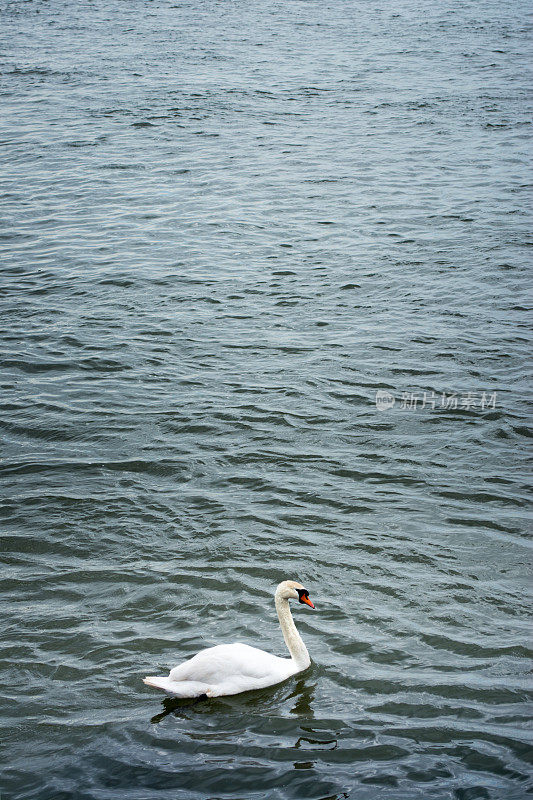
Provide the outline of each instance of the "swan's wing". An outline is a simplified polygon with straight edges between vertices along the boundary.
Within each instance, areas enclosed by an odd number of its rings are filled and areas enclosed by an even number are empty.
[[[189,660],[171,670],[169,677],[172,681],[194,680],[211,684],[219,684],[241,677],[245,679],[260,680],[271,678],[273,682],[281,680],[293,673],[292,660],[280,658],[264,651],[244,644],[236,643],[206,649],[201,651]]]

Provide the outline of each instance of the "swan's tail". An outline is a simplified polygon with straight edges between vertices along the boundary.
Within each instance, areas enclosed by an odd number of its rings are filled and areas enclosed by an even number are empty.
[[[179,698],[193,698],[198,697],[204,694],[209,690],[208,686],[200,682],[194,681],[172,681],[169,677],[153,676],[148,676],[142,680],[146,685],[160,689]]]

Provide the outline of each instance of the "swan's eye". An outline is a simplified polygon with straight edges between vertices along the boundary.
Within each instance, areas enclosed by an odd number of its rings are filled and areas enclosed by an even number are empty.
[[[305,589],[297,589],[297,590],[299,597],[299,602],[302,603],[306,604],[312,608],[314,609],[315,607],[309,597],[309,592]]]

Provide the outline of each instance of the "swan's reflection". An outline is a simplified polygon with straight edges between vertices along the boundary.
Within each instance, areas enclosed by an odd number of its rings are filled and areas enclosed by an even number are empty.
[[[288,701],[296,701],[290,710],[291,714],[308,719],[314,719],[312,704],[315,698],[314,691],[317,683],[308,683],[304,678],[300,678],[295,683],[286,699]],[[191,710],[196,706],[208,700],[206,694],[194,699],[185,699],[173,697],[166,697],[162,702],[163,710],[151,718],[151,724],[157,724],[170,714],[183,717],[188,717]],[[265,689],[232,696],[217,698],[214,702],[222,703],[236,710],[237,703],[240,706],[245,697],[246,706],[251,701],[255,703],[264,699]],[[269,693],[269,706],[272,701],[272,693]]]
[[[313,722],[316,718],[312,706],[315,696],[316,683],[306,683],[304,679],[300,679],[296,684],[290,698],[297,697],[291,713],[303,718],[299,726],[302,733],[296,740],[294,744],[294,749],[315,750],[333,750],[337,748],[338,744],[337,738],[320,727],[316,731]],[[311,769],[315,762],[299,762],[294,763],[295,769]]]
[[[337,737],[327,737],[315,738],[314,736],[315,732],[311,729],[309,729],[309,735],[299,737],[294,746],[296,750],[302,747],[302,743],[313,746],[313,749],[319,749],[317,746],[322,746],[320,749],[327,750],[335,750],[338,745]]]
[[[296,682],[294,687],[287,700],[295,699],[295,702],[289,713],[299,716],[303,716],[307,718],[314,718],[314,712],[311,705],[315,698],[314,692],[316,688],[316,682],[310,683],[303,678],[299,678]]]
[[[167,697],[162,701],[163,711],[153,716],[150,720],[152,724],[156,724],[162,721],[167,716],[173,712],[176,716],[188,717],[187,712],[196,705],[208,699],[206,695],[203,695],[197,698],[189,699],[185,700],[181,698],[171,697]]]

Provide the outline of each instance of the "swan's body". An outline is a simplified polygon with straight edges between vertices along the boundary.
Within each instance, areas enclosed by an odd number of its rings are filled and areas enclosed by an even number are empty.
[[[236,694],[245,691],[264,688],[278,683],[306,669],[310,664],[309,654],[295,626],[289,606],[289,598],[294,598],[314,608],[307,591],[302,585],[293,581],[284,581],[276,588],[275,603],[280,624],[291,658],[281,658],[260,649],[239,643],[221,645],[202,650],[192,658],[172,669],[167,677],[146,677],[143,683],[182,698],[192,698],[204,695],[211,697]]]

